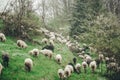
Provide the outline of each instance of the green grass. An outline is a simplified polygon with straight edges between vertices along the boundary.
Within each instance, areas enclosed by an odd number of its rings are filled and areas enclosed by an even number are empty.
[[[38,57],[38,58],[33,57],[28,54],[28,51],[34,48],[36,48],[41,49],[43,45],[38,45],[32,44],[28,42],[27,41],[28,47],[29,48],[24,49],[18,48],[16,44],[16,39],[9,37],[7,37],[7,41],[5,42],[0,42],[0,58],[2,53],[2,51],[6,51],[9,52],[10,56],[9,68],[8,66],[8,68],[4,68],[1,77],[0,75],[0,80],[59,80],[57,73],[57,71],[59,68],[63,68],[68,64],[66,63],[72,62],[72,59],[74,56],[68,49],[64,44],[55,43],[55,49],[54,55],[55,57],[55,54],[61,54],[63,56],[63,60],[61,65],[57,64],[55,60],[54,61],[54,57],[52,59],[50,59],[41,54]],[[103,72],[100,72],[100,71],[98,68],[95,74],[92,74],[90,69],[88,67],[87,72],[88,73],[84,73],[83,71],[83,69],[81,74],[72,73],[72,74],[69,78],[69,80],[106,80],[106,78],[101,76],[105,71],[104,67],[106,66],[104,64],[103,66],[103,70],[104,68]],[[24,59],[29,57],[33,59],[34,65],[31,72],[26,72],[24,68]],[[82,60],[80,59],[79,58],[77,62],[80,62],[80,64]],[[2,62],[1,57],[0,59],[0,62]]]

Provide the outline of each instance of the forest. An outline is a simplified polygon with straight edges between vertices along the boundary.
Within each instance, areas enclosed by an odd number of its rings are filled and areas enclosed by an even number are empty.
[[[0,80],[120,80],[120,0],[0,0]]]

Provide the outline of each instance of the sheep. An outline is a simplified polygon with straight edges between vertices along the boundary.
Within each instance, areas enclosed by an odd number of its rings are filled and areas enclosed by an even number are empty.
[[[42,50],[46,49],[50,50],[54,52],[54,45],[47,45],[43,47]]]
[[[108,64],[107,65],[106,69],[107,67],[107,73],[111,73],[111,71],[117,71],[118,65],[117,63],[113,62],[112,62]]]
[[[63,57],[59,54],[58,53],[55,57],[55,60],[60,64],[61,64],[62,58]]]
[[[71,73],[74,72],[74,69],[72,65],[66,65],[66,67],[68,67]]]
[[[85,59],[85,61],[87,62],[88,66],[92,60],[92,58],[88,55]]]
[[[6,38],[4,34],[2,33],[0,33],[0,41],[5,42],[6,40]]]
[[[5,51],[2,55],[2,59],[4,67],[8,67],[9,63],[9,54],[6,52]]]
[[[26,58],[24,62],[25,67],[26,71],[30,72],[33,66],[33,63],[32,59],[28,58]]]
[[[43,38],[41,42],[47,44],[48,44],[48,40],[49,39],[45,38],[44,39]]]
[[[60,80],[64,80],[64,70],[62,69],[58,69],[58,75],[60,79]]]
[[[77,60],[78,59],[74,57],[73,60],[74,64],[76,64]]]
[[[97,68],[99,68],[100,62],[101,62],[99,58],[97,58],[95,59],[97,66]]]
[[[82,64],[78,63],[75,65],[75,71],[79,74],[81,71],[81,65]]]
[[[93,61],[90,63],[90,67],[93,73],[94,73],[97,67],[96,62],[97,61]]]
[[[102,63],[104,59],[104,55],[103,54],[99,54],[99,58]]]
[[[3,67],[1,63],[0,64],[0,75],[1,75]]]
[[[39,50],[36,48],[34,49],[30,51],[29,50],[29,54],[34,55],[32,56],[38,57],[39,53]]]
[[[86,73],[86,69],[88,66],[87,62],[83,61],[82,63],[82,67],[83,67],[85,73]]]
[[[54,47],[54,42],[51,38],[49,41],[50,45],[53,45]]]
[[[39,51],[46,56],[48,56],[51,60],[53,53],[51,50],[46,49],[42,50]]]
[[[21,48],[27,48],[27,44],[22,40],[17,40],[17,46]]]
[[[70,68],[69,67],[65,67],[64,72],[65,79],[66,78],[68,78],[71,74]]]

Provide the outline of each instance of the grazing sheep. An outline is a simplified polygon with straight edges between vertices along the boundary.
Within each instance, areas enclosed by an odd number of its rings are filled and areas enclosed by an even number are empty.
[[[54,42],[51,38],[49,41],[50,45],[53,45],[54,47]]]
[[[17,46],[21,48],[27,48],[27,44],[22,40],[17,40]]]
[[[108,64],[106,68],[107,68],[107,73],[111,73],[111,71],[117,71],[118,65],[117,63],[113,62],[112,62]]]
[[[28,58],[26,58],[24,62],[26,71],[30,72],[33,66],[33,62],[32,59]]]
[[[0,64],[0,75],[1,75],[3,67],[1,63]]]
[[[64,80],[64,70],[62,69],[58,69],[58,75],[60,79],[60,80]]]
[[[46,38],[44,38],[44,40],[43,38],[41,42],[47,44],[48,43],[48,39]]]
[[[97,66],[98,69],[101,61],[100,60],[100,59],[96,58],[98,59],[95,59]]]
[[[53,53],[51,50],[46,49],[42,50],[39,51],[46,56],[48,56],[51,60]]]
[[[62,58],[63,57],[59,54],[58,53],[55,57],[55,60],[60,64],[61,64]]]
[[[0,41],[5,42],[6,40],[6,38],[4,34],[2,33],[0,33]]]
[[[85,59],[85,60],[89,66],[90,62],[92,62],[92,58],[89,56],[88,55]]]
[[[50,50],[54,52],[54,46],[52,45],[47,45],[43,47],[42,50],[46,49]]]
[[[97,67],[96,62],[97,61],[93,61],[90,63],[90,67],[93,73],[94,73]]]
[[[65,66],[69,68],[71,73],[74,72],[74,69],[72,65],[67,65]]]
[[[77,60],[78,59],[74,57],[73,60],[74,64],[76,64]]]
[[[83,61],[82,63],[82,67],[83,67],[85,73],[86,73],[86,69],[88,66],[87,62]]]
[[[30,51],[29,50],[29,54],[34,55],[32,56],[38,57],[39,53],[39,50],[35,48],[36,49],[34,49]]]
[[[81,67],[80,63],[77,63],[75,66],[75,71],[79,74],[81,71]]]
[[[8,67],[9,63],[9,54],[6,52],[5,51],[2,55],[3,66],[4,65],[6,67]]]
[[[99,54],[99,58],[102,63],[104,59],[104,55],[103,54]]]
[[[65,67],[64,71],[64,75],[66,79],[67,78],[71,75],[71,71],[69,67]]]

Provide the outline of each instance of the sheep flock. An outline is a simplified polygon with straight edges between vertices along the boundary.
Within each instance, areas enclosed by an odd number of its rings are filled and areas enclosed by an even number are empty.
[[[94,48],[89,45],[84,43],[81,46],[76,40],[72,41],[69,36],[63,36],[62,34],[54,33],[56,32],[51,32],[48,30],[44,28],[41,28],[40,31],[44,36],[41,41],[42,47],[41,49],[36,47],[28,51],[28,53],[29,57],[25,57],[23,62],[23,66],[24,70],[22,71],[28,72],[32,72],[35,66],[38,66],[34,64],[34,59],[40,58],[41,55],[45,56],[45,58],[51,61],[51,60],[55,61],[56,65],[58,65],[62,68],[58,68],[56,71],[57,75],[60,80],[65,80],[70,78],[68,77],[72,77],[72,74],[80,75],[82,73],[86,74],[90,71],[91,74],[97,74],[98,72],[102,72],[102,67],[105,66],[106,74],[111,74],[113,72],[120,72],[120,68],[114,57],[110,57],[105,55],[104,53],[100,52],[99,52]],[[9,68],[11,68],[8,66],[11,66],[10,60],[12,60],[11,57],[12,56],[8,54],[10,53],[8,52],[3,51],[2,54],[2,61],[0,63],[0,74],[1,76],[3,71],[4,73],[4,69]],[[61,54],[56,52],[63,50],[60,48],[57,49],[58,46],[55,45],[58,43],[64,45],[68,48],[68,50],[72,52],[74,56],[74,57],[69,60],[71,61],[64,62],[65,58],[61,51]],[[16,48],[24,51],[25,50],[30,46],[24,41],[25,40],[19,39],[16,42]],[[7,40],[4,33],[0,33],[0,41],[6,44]],[[95,57],[92,55],[96,55]]]

